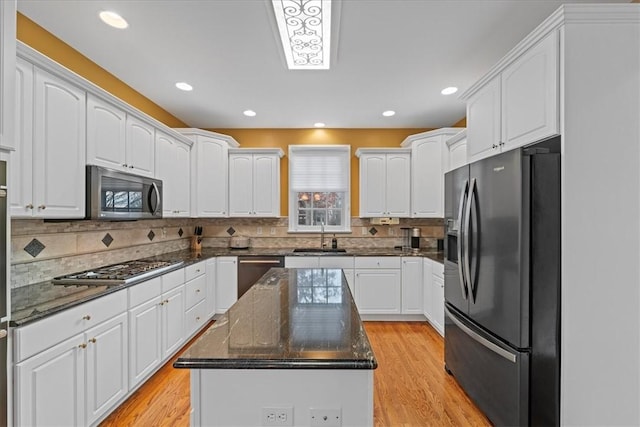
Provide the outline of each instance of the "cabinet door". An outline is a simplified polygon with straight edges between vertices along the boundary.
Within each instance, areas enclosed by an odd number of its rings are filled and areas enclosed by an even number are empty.
[[[13,107],[14,99],[14,84],[16,53],[16,1],[2,1],[0,5],[0,117],[0,144],[3,148],[10,149],[15,147],[14,142],[15,142],[13,129],[14,123],[14,111]]]
[[[500,77],[496,77],[469,100],[467,106],[467,153],[468,161],[471,162],[493,155],[499,152],[501,140],[501,112]]]
[[[178,350],[185,340],[185,303],[184,286],[181,286],[162,295],[162,348],[163,360],[169,358],[174,352]]]
[[[181,142],[176,142],[175,153],[175,161],[173,178],[174,182],[172,186],[174,193],[173,199],[174,203],[176,217],[190,217],[190,146]]]
[[[114,106],[90,94],[87,98],[87,164],[97,165],[115,169],[128,171],[129,169],[126,160],[126,135],[125,131],[126,113]]]
[[[16,150],[10,154],[10,187],[9,196],[11,217],[31,217],[34,211],[33,206],[33,126],[33,87],[34,83],[33,66],[20,58],[17,58],[16,66],[15,113],[15,120],[14,133]]]
[[[217,257],[216,274],[216,313],[224,313],[238,300],[237,293],[238,282],[237,279],[237,257]]]
[[[169,217],[176,216],[176,205],[178,197],[176,196],[177,186],[175,175],[177,171],[176,156],[176,141],[172,138],[160,132],[155,132],[155,148],[156,152],[155,159],[155,176],[163,181],[163,198],[162,202],[163,208],[163,217]]]
[[[467,147],[466,138],[457,142],[449,147],[449,169],[447,170],[452,170],[464,165],[467,164]]]
[[[423,314],[423,259],[420,257],[402,257],[402,314]]]
[[[155,131],[152,126],[132,116],[127,116],[126,123],[126,161],[131,171],[139,175],[153,177],[155,170]]]
[[[215,258],[211,258],[206,261],[206,318],[208,319],[212,318],[215,314],[216,310],[216,276],[217,270],[216,265],[217,263]]]
[[[416,142],[412,148],[412,172],[413,180],[411,184],[412,200],[412,217],[443,217],[443,212],[442,200],[443,188],[442,164],[441,161],[443,148],[443,144],[441,136],[433,136]]]
[[[425,316],[430,323],[434,322],[433,321],[432,306],[432,284],[433,280],[432,269],[432,261],[426,258],[423,261],[423,312]]]
[[[386,165],[386,215],[394,217],[411,217],[411,199],[411,157],[409,153],[399,153],[397,154],[387,154]]]
[[[86,94],[68,83],[42,70],[35,68],[34,107],[34,140],[33,153],[34,167],[33,171],[34,181],[34,210],[36,216],[47,218],[82,218],[85,214],[85,180],[86,146],[85,142],[86,108]]]
[[[502,72],[502,139],[505,144],[505,149],[510,149],[534,142],[559,133],[558,122],[559,87],[558,83],[559,69],[558,65],[559,49],[558,33],[554,31],[530,50],[524,54]]]
[[[129,358],[129,389],[132,390],[143,380],[155,370],[162,360],[162,342],[161,327],[162,323],[161,308],[161,298],[159,296],[134,308],[129,311],[129,336],[130,340],[129,347],[130,351]]]
[[[15,425],[24,426],[83,426],[87,424],[85,420],[85,361],[86,343],[82,335],[78,335],[15,365]]]
[[[361,314],[401,314],[401,273],[399,269],[380,269],[378,270],[356,270],[355,285],[355,293],[358,310]]]
[[[128,329],[127,312],[122,314],[89,330],[85,334],[87,345],[87,363],[86,367],[87,377],[86,384],[87,424],[92,424],[109,410],[123,397],[128,393]]]
[[[253,215],[253,154],[234,154],[229,154],[229,215],[236,217],[243,217]]]
[[[279,157],[272,155],[266,155],[254,154],[253,161],[253,215],[264,217],[278,217],[280,212],[279,163]]]
[[[432,324],[441,335],[444,335],[444,282],[443,278],[433,274],[432,289]]]
[[[386,154],[367,154],[360,157],[360,217],[381,217],[388,216],[386,206],[386,190],[387,186],[386,179]]]
[[[197,217],[227,217],[228,197],[228,146],[226,142],[212,138],[198,136],[192,151],[192,165],[195,169],[195,182],[193,183],[192,214]]]

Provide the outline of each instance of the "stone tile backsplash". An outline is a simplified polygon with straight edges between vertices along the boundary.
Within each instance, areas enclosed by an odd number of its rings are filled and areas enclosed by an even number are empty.
[[[13,288],[49,280],[54,277],[101,266],[189,248],[195,225],[203,226],[203,247],[228,247],[230,238],[229,229],[234,229],[233,235],[249,237],[251,246],[263,248],[309,247],[320,246],[320,235],[307,233],[288,233],[288,217],[276,218],[165,219],[124,222],[92,221],[85,220],[45,222],[41,220],[12,220],[11,255],[11,284]],[[443,239],[444,229],[442,219],[401,219],[399,225],[372,225],[368,219],[352,217],[352,232],[336,234],[339,247],[348,248],[370,247],[375,248],[386,248],[402,245],[402,227],[421,227],[421,247],[436,247],[438,239]],[[327,232],[325,242],[330,245],[332,234]],[[375,233],[370,232],[375,227]]]

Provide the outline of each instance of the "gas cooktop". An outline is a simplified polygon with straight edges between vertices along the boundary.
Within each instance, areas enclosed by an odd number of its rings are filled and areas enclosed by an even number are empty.
[[[149,276],[156,275],[162,272],[174,268],[183,262],[153,261],[136,260],[107,266],[55,278],[51,281],[57,285],[89,285],[100,286],[119,285],[128,283],[142,279]]]

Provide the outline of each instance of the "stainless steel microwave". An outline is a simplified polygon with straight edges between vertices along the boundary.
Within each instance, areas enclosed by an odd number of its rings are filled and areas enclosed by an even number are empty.
[[[87,165],[86,174],[86,219],[109,220],[129,220],[162,218],[162,181],[93,165]]]

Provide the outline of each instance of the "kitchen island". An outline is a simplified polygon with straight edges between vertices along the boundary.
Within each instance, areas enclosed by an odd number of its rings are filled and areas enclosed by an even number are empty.
[[[290,269],[274,268],[267,273],[188,349],[174,362],[174,367],[191,369],[191,426],[327,425],[362,426],[373,425],[373,372],[377,363],[342,270],[334,269]]]

